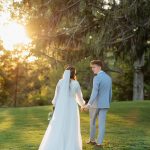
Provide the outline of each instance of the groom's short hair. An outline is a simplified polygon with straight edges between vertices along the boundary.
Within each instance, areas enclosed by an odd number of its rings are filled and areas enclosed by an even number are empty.
[[[97,66],[103,67],[103,62],[100,60],[92,60],[90,63],[90,65],[99,65]]]

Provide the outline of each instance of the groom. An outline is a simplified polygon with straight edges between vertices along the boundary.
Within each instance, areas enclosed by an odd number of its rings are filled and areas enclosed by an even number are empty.
[[[89,109],[90,119],[90,140],[86,143],[95,145],[95,143],[97,147],[102,147],[102,143],[104,138],[105,130],[105,128],[106,114],[110,106],[110,104],[112,96],[112,81],[110,77],[103,71],[102,70],[103,64],[102,66],[102,61],[98,60],[93,60],[90,65],[91,65],[92,70],[96,75],[93,80],[93,86],[92,93],[90,97],[90,99],[87,105],[84,106],[83,110]],[[98,117],[99,130],[97,142],[95,141],[96,129],[96,120]]]

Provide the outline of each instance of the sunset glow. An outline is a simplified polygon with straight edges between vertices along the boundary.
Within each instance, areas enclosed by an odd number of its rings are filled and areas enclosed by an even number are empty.
[[[30,43],[31,41],[31,40],[27,35],[26,30],[24,26],[16,22],[9,22],[8,24],[4,25],[0,28],[0,39],[2,40],[4,48],[8,50],[12,50],[16,47],[15,46],[19,45],[23,44],[21,45],[26,45]]]

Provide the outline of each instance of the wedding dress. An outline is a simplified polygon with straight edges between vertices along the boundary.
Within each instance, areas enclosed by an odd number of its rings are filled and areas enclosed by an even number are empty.
[[[78,82],[78,81],[70,79],[70,70],[65,70],[63,77],[58,83],[56,87],[55,94],[54,98],[52,102],[55,106],[55,110],[52,118],[49,124],[42,141],[40,145],[39,150],[82,150],[82,142],[80,128],[80,118],[78,104],[82,106],[86,103],[84,102],[80,86]]]

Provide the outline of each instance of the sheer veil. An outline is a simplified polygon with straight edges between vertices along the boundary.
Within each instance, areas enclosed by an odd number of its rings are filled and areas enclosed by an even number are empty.
[[[74,98],[72,97],[71,92],[72,88],[72,84],[70,84],[70,74],[71,74],[70,70],[65,70],[63,76],[63,77],[58,83],[57,99],[55,105],[55,109],[53,115],[53,116],[47,129],[41,145],[40,146],[39,150],[72,150],[81,150],[82,148],[82,144],[80,131],[80,127],[79,114],[78,110],[77,105]],[[74,148],[71,147],[73,146]]]
[[[59,150],[59,146],[65,142],[67,142],[67,141],[69,137],[66,137],[66,139],[64,139],[65,136],[67,131],[66,130],[66,123],[70,122],[69,121],[69,113],[67,112],[71,111],[68,109],[72,109],[69,107],[71,100],[70,102],[69,96],[70,96],[69,92],[70,78],[70,70],[65,70],[63,76],[63,78],[58,82],[60,82],[59,86],[58,95],[55,107],[55,109],[51,122],[51,126],[48,127],[51,128],[47,130],[46,135],[52,143],[54,143],[55,146],[56,148],[58,144],[58,148]],[[49,138],[49,135],[55,135],[55,139],[60,139],[59,144],[55,142],[59,142],[57,141],[56,141],[50,136]],[[51,134],[48,133],[51,132]],[[52,129],[54,130],[51,130]]]
[[[58,96],[57,100],[58,98],[56,105],[56,107],[59,107],[60,105],[61,109],[64,104],[64,108],[68,103],[69,97],[69,92],[70,78],[70,70],[65,70],[63,76],[64,77],[60,80],[59,93],[58,91]]]

